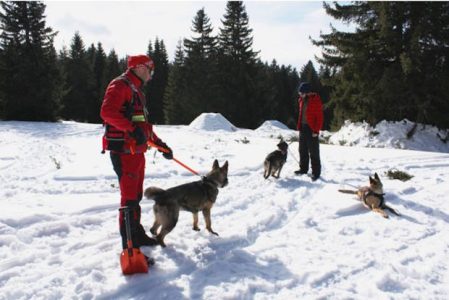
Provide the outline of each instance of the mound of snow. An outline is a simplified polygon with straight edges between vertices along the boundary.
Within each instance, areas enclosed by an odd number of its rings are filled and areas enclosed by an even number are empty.
[[[190,123],[189,127],[190,129],[199,130],[213,131],[222,130],[232,132],[237,130],[237,128],[224,117],[219,113],[203,113]]]
[[[257,131],[270,132],[281,129],[285,130],[289,130],[289,128],[284,124],[283,123],[276,120],[267,120],[269,121],[265,121],[261,126],[254,130]]]
[[[407,134],[413,126],[415,124],[405,119],[402,121],[394,122],[382,121],[374,127],[365,122],[353,123],[347,119],[342,127],[329,138],[329,144],[352,146],[405,149],[438,152],[449,152],[449,145],[442,142],[437,135],[439,132],[438,128],[428,125],[419,124],[414,135],[407,140]]]
[[[282,137],[284,140],[288,140],[293,138],[293,137],[297,135],[297,132],[288,128],[285,124],[276,120],[269,120],[264,122],[261,126],[254,130],[260,137],[268,137],[272,138],[274,137],[278,138]]]

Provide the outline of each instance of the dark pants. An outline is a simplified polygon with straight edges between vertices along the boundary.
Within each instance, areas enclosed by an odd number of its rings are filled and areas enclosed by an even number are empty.
[[[310,127],[306,124],[302,124],[301,129],[299,136],[299,144],[300,166],[300,171],[307,174],[309,167],[309,158],[310,158],[312,170],[312,175],[316,176],[320,176],[321,172],[321,168],[319,148],[319,137],[312,137],[312,131]]]
[[[111,152],[110,155],[114,170],[118,177],[121,195],[120,206],[128,206],[130,209],[130,216],[131,234],[134,247],[139,247],[139,239],[140,235],[145,233],[143,227],[140,223],[141,215],[141,211],[140,202],[142,198],[145,164],[145,157],[143,153],[129,154]],[[119,212],[119,226],[122,239],[122,246],[124,250],[127,247],[126,230],[124,218],[124,212]]]

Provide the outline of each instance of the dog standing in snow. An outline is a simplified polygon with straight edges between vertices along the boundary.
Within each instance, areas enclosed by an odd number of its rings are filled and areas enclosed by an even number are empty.
[[[284,164],[285,164],[287,157],[288,144],[285,141],[281,140],[277,145],[278,149],[272,152],[265,158],[264,165],[264,178],[267,179],[270,175],[276,178],[280,178],[280,173]]]
[[[156,239],[161,246],[165,247],[164,239],[167,234],[172,231],[177,224],[180,210],[190,211],[193,215],[193,230],[199,231],[198,222],[198,212],[202,211],[205,221],[207,230],[212,234],[219,235],[211,228],[211,210],[216,200],[219,191],[218,188],[224,188],[228,183],[228,164],[227,160],[220,168],[218,161],[214,160],[211,171],[199,181],[184,184],[170,188],[166,190],[156,187],[150,187],[145,190],[144,194],[146,198],[155,200],[153,208],[155,218],[153,226],[150,230],[152,234],[156,235]]]

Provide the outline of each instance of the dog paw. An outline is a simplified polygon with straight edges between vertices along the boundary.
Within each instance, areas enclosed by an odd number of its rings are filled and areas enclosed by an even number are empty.
[[[200,231],[200,228],[196,227],[191,228],[195,231]]]
[[[164,248],[166,247],[166,245],[163,240],[164,239],[162,239],[159,237],[157,237],[157,240],[160,246]]]
[[[215,232],[211,229],[207,229],[209,232],[217,236],[219,236],[219,234]]]

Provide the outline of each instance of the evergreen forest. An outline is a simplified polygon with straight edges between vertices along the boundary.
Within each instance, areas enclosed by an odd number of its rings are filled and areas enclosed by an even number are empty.
[[[244,3],[240,1],[228,1],[216,35],[212,34],[215,29],[203,7],[192,18],[191,35],[178,41],[173,61],[169,61],[164,39],[157,37],[149,41],[147,52],[154,60],[156,68],[153,79],[144,88],[151,120],[154,124],[188,124],[202,112],[219,112],[237,127],[255,129],[266,120],[277,120],[295,129],[298,109],[298,85],[304,81],[310,82],[313,90],[320,94],[324,105],[324,130],[336,129],[346,120],[365,121],[373,125],[382,120],[398,121],[406,118],[415,122],[435,125],[441,128],[449,129],[449,6],[449,2],[382,2],[362,1],[339,3],[322,2],[327,14],[354,27],[349,33],[332,28],[330,33],[310,38],[312,43],[321,49],[322,55],[316,58],[319,64],[318,70],[311,60],[298,70],[291,66],[279,65],[275,58],[270,62],[263,62],[259,57],[259,52],[253,49],[252,31]],[[69,45],[58,51],[54,48],[55,29],[48,27],[45,20],[46,3],[31,1],[1,1],[0,6],[0,120],[44,121],[72,120],[80,122],[102,123],[99,113],[104,93],[109,82],[126,70],[126,57],[112,50],[106,53],[101,42],[86,46],[80,33],[76,31]]]

